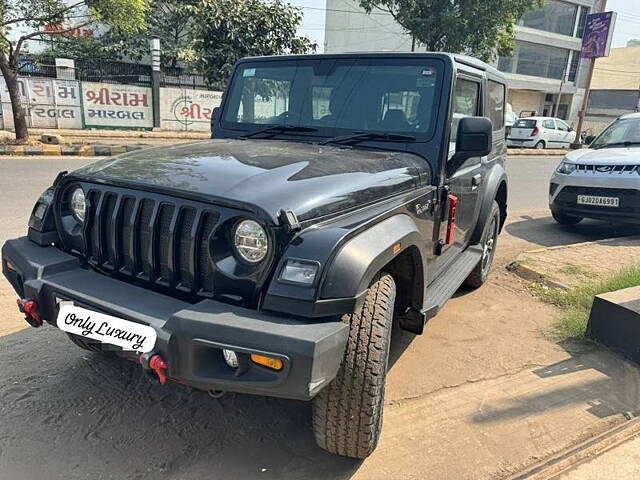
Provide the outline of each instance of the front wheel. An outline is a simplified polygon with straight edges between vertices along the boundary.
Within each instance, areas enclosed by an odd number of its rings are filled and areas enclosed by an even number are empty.
[[[353,458],[364,459],[372,453],[377,445],[382,426],[385,385],[388,362],[396,288],[393,278],[387,274],[378,274],[374,279],[368,291],[364,304],[359,311],[342,317],[342,321],[349,324],[350,328],[344,358],[334,381],[318,394],[313,402],[313,428],[316,441],[320,447],[332,453]]]
[[[498,203],[494,200],[491,212],[485,224],[480,244],[483,250],[482,257],[474,269],[464,282],[465,285],[475,288],[482,286],[488,279],[495,254],[500,227],[500,209]]]

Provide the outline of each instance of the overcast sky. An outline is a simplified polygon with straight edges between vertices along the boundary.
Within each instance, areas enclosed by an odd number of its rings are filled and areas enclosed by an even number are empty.
[[[608,5],[607,10],[612,10],[617,12],[618,16],[613,45],[615,47],[624,47],[630,39],[636,38],[640,39],[640,0],[608,0]],[[310,38],[319,45],[319,50],[321,53],[324,42],[324,32],[326,0],[289,0],[291,4],[295,5],[302,8],[304,13],[304,19],[300,29],[300,33]]]

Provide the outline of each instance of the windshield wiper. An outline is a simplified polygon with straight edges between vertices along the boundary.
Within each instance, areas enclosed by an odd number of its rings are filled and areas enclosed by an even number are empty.
[[[273,125],[268,127],[257,130],[244,135],[239,138],[245,139],[253,137],[260,134],[271,134],[271,136],[275,135],[279,133],[292,132],[317,132],[318,128],[298,126],[288,125]]]
[[[417,140],[415,137],[404,135],[388,133],[374,133],[354,132],[354,134],[334,137],[319,143],[321,145],[325,145],[335,143],[339,144],[344,143],[357,143],[368,140],[381,140],[397,142],[414,142]]]
[[[627,148],[634,145],[640,145],[640,142],[636,141],[632,142],[628,141],[626,142],[618,142],[600,145],[599,145],[593,148],[596,149],[606,148],[613,147],[618,147],[622,146]]]

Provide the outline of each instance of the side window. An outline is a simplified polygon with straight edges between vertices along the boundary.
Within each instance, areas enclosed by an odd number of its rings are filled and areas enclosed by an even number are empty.
[[[488,81],[488,95],[487,116],[492,122],[494,132],[502,130],[504,128],[505,120],[505,86],[499,83],[492,81]]]
[[[565,122],[558,120],[556,120],[557,129],[562,131],[567,132],[569,131],[569,127]]]
[[[480,86],[479,82],[458,78],[456,82],[454,93],[451,137],[451,141],[454,142],[457,135],[459,120],[464,117],[475,116],[478,114],[478,110],[480,90]]]
[[[237,117],[235,121],[239,122],[256,123],[271,123],[280,115],[288,111],[289,105],[290,81],[261,78],[252,78],[245,81]]]
[[[554,130],[555,128],[555,124],[553,120],[544,120],[543,122],[543,126],[544,128]]]

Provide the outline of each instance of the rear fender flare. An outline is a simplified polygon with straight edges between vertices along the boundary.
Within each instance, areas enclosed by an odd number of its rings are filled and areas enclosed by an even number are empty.
[[[494,200],[496,200],[501,185],[504,184],[503,188],[507,189],[507,175],[502,165],[495,165],[491,170],[487,178],[479,214],[473,234],[471,238],[471,244],[479,243],[481,239],[486,221],[491,212]],[[507,206],[506,201],[506,189],[505,196],[504,211],[501,207],[501,224],[501,229],[506,219]]]

